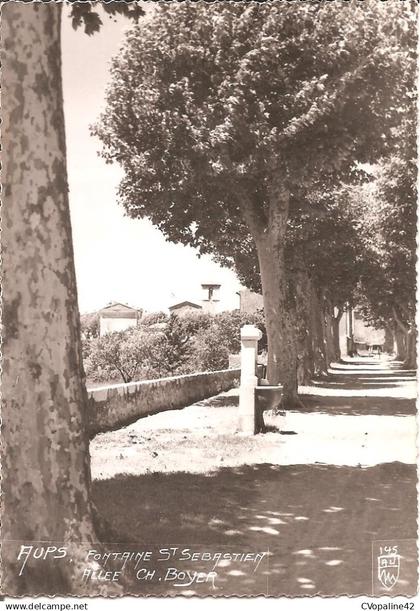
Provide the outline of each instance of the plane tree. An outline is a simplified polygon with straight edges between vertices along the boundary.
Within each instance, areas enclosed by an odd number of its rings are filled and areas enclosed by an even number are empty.
[[[335,186],[329,184],[327,189],[319,188],[291,206],[287,227],[285,255],[287,268],[289,272],[289,310],[293,312],[296,334],[298,361],[297,375],[299,383],[308,383],[312,377],[325,373],[330,363],[340,358],[339,336],[338,327],[347,302],[352,300],[364,269],[366,252],[364,242],[360,239],[359,220],[355,218],[347,196],[348,185]],[[260,290],[260,277],[258,268],[255,264],[257,260],[256,249],[247,237],[246,229],[243,225],[238,231],[230,247],[230,257],[217,254],[216,258],[223,264],[233,266],[244,284],[254,290]],[[365,172],[358,172],[354,178],[356,182],[373,180]]]
[[[90,494],[91,483],[87,423],[87,400],[82,363],[80,332],[68,197],[61,71],[60,33],[62,5],[58,3],[35,3],[9,2],[2,6],[2,134],[4,149],[2,218],[3,308],[2,435],[2,594],[17,595],[106,593],[113,588],[82,582],[77,578],[87,566],[82,545],[97,543],[101,522],[95,513]],[[101,26],[101,18],[94,5],[75,2],[69,9],[74,27],[83,26],[89,35]],[[20,576],[18,558],[22,545],[36,547],[65,546],[66,555],[49,551],[41,562],[30,555]],[[143,12],[138,6],[110,3],[103,8],[111,16],[118,13],[136,17]],[[89,568],[98,568],[94,561]]]
[[[285,404],[296,400],[296,331],[288,297],[288,277],[285,254],[287,224],[292,198],[299,200],[320,177],[345,175],[356,160],[363,162],[375,160],[392,142],[391,128],[398,123],[399,111],[414,73],[415,20],[406,5],[371,3],[327,4],[233,4],[189,5],[180,4],[160,5],[147,27],[137,26],[129,33],[123,52],[113,61],[112,82],[107,95],[107,107],[93,131],[103,141],[103,157],[122,166],[125,174],[120,186],[120,200],[130,217],[148,217],[170,240],[196,246],[225,238],[226,246],[240,223],[244,224],[255,246],[261,279],[269,346],[268,377],[272,383],[283,382]]]
[[[303,341],[300,351],[306,367],[303,373],[305,382],[313,376],[326,373],[331,362],[340,360],[339,325],[347,301],[350,300],[359,279],[360,244],[351,215],[342,196],[342,187],[333,189],[332,185],[328,190],[319,189],[308,195],[306,207],[301,207],[300,213],[290,218],[287,236],[287,253],[290,269],[294,270],[296,311],[300,314],[301,334]]]

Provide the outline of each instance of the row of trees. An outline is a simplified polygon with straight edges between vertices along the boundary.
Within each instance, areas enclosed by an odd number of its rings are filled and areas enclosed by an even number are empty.
[[[405,121],[399,133],[400,140],[392,155],[387,158],[376,168],[375,179],[367,188],[351,194],[353,206],[362,222],[358,221],[358,229],[366,255],[366,263],[362,269],[360,285],[356,297],[367,320],[373,325],[383,327],[394,337],[397,348],[397,358],[404,361],[408,367],[416,367],[416,343],[417,333],[415,320],[416,300],[416,239],[417,217],[417,187],[416,131],[414,117],[410,117],[411,121]]]
[[[215,316],[203,313],[179,317],[173,314],[169,317],[162,313],[145,316],[136,328],[107,334],[102,337],[86,337],[83,341],[83,353],[86,376],[89,381],[96,382],[122,381],[126,383],[135,380],[149,379],[205,371],[214,371],[229,368],[229,354],[237,354],[240,350],[240,328],[245,324],[256,324],[264,332],[263,313],[249,314],[236,311],[222,313]],[[88,323],[94,317],[82,317],[86,325],[85,329],[92,329]]]
[[[374,242],[381,241],[383,253],[390,247],[378,203],[373,242],[359,231],[368,217],[365,209],[348,205],[348,190],[361,194],[366,183],[375,180],[377,188],[376,202],[383,200],[377,178],[370,167],[381,162],[383,168],[399,152],[398,145],[404,135],[403,123],[415,117],[415,78],[416,20],[412,5],[372,2],[339,4],[307,3],[298,6],[282,3],[197,5],[192,12],[188,5],[161,5],[146,28],[140,24],[129,33],[123,52],[114,60],[106,110],[93,130],[102,141],[105,160],[119,163],[124,171],[119,197],[129,216],[150,218],[172,241],[189,244],[235,266],[245,283],[262,289],[269,347],[268,378],[272,383],[283,382],[285,404],[294,404],[297,399],[297,383],[325,370],[338,353],[337,326],[345,303],[361,291],[373,312],[379,299],[365,288],[375,283]],[[400,204],[393,200],[388,204],[400,216]],[[404,196],[397,187],[394,194],[400,203]],[[377,254],[386,275],[391,271]],[[403,173],[412,179],[411,165]]]

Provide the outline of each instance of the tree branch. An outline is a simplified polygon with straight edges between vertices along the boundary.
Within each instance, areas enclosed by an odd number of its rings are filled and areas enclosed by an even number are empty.
[[[343,75],[339,76],[336,82],[336,89],[331,92],[326,91],[324,95],[317,98],[311,105],[308,111],[293,119],[285,129],[278,135],[278,144],[284,145],[297,137],[306,130],[327,117],[336,110],[337,103],[346,99],[345,93],[347,88],[358,78],[362,75],[364,70],[372,61],[372,57],[370,57],[353,71],[349,71]]]
[[[238,187],[237,196],[242,216],[252,236],[256,239],[262,235],[267,228],[267,221],[264,212],[254,199],[247,194],[242,188]]]

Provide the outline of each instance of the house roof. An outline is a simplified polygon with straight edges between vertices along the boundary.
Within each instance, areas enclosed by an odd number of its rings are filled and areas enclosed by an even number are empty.
[[[119,318],[137,318],[142,311],[127,305],[118,302],[114,302],[99,310],[100,316],[107,318],[107,317],[112,318],[118,317]]]
[[[175,304],[169,307],[170,312],[171,311],[182,308],[182,307],[189,306],[198,309],[202,309],[202,306],[195,303],[187,300],[188,301],[183,301]]]

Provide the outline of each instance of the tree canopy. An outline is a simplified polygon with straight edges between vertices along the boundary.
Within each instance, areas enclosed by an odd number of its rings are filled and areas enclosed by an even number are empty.
[[[262,312],[251,314],[234,311],[228,311],[213,316],[206,313],[179,316],[172,314],[163,321],[161,312],[149,314],[147,318],[142,320],[138,327],[97,337],[85,335],[83,343],[84,365],[89,382],[102,382],[107,383],[117,380],[125,382],[144,380],[196,372],[226,369],[229,365],[229,354],[238,354],[240,350],[240,329],[242,325],[252,323],[257,324],[263,333],[262,346],[267,342]],[[157,318],[160,322],[158,327],[153,321]]]
[[[71,6],[70,15],[72,22],[73,29],[83,28],[84,32],[90,36],[100,31],[101,27],[103,23],[100,12],[96,10],[99,6],[103,11],[102,16],[106,15],[110,18],[115,18],[116,15],[122,15],[137,22],[139,18],[144,15],[144,9],[137,3],[130,3],[110,0],[109,2],[81,2],[77,0],[68,0]]]
[[[255,247],[263,292],[269,344],[268,374],[273,383],[282,380],[291,394],[293,390],[295,333],[286,290],[290,283],[285,252],[287,220],[314,190],[325,191],[349,176],[356,163],[374,162],[393,148],[405,106],[410,103],[415,71],[415,18],[406,6],[372,2],[348,5],[300,4],[269,3],[265,4],[160,5],[148,27],[137,26],[129,33],[123,52],[114,60],[106,110],[93,130],[102,141],[105,160],[119,162],[125,173],[118,193],[129,216],[150,218],[171,240],[190,244],[205,252],[213,251],[241,263]]]
[[[417,214],[417,170],[414,121],[404,124],[400,134],[401,138],[400,145],[391,156],[383,160],[382,164],[376,168],[375,178],[369,188],[361,192],[353,193],[353,205],[356,211],[358,222],[358,229],[365,249],[367,264],[361,277],[359,296],[364,307],[365,316],[375,324],[388,324],[393,321],[407,330],[414,325],[416,294],[416,236]]]
[[[173,240],[186,241],[196,246],[234,232],[244,200],[251,199],[261,220],[267,215],[267,189],[273,174],[278,173],[293,184],[294,195],[298,196],[302,182],[323,179],[353,165],[355,160],[371,161],[383,153],[391,138],[390,128],[399,124],[401,104],[407,94],[407,82],[414,67],[410,62],[414,29],[409,23],[409,13],[400,7],[369,2],[365,4],[337,5],[309,4],[295,6],[284,4],[251,5],[247,4],[177,5],[160,6],[150,24],[136,26],[128,36],[124,51],[113,63],[112,83],[107,96],[108,106],[94,130],[104,143],[103,154],[107,160],[120,162],[126,174],[120,188],[121,199],[129,215],[148,217]]]

